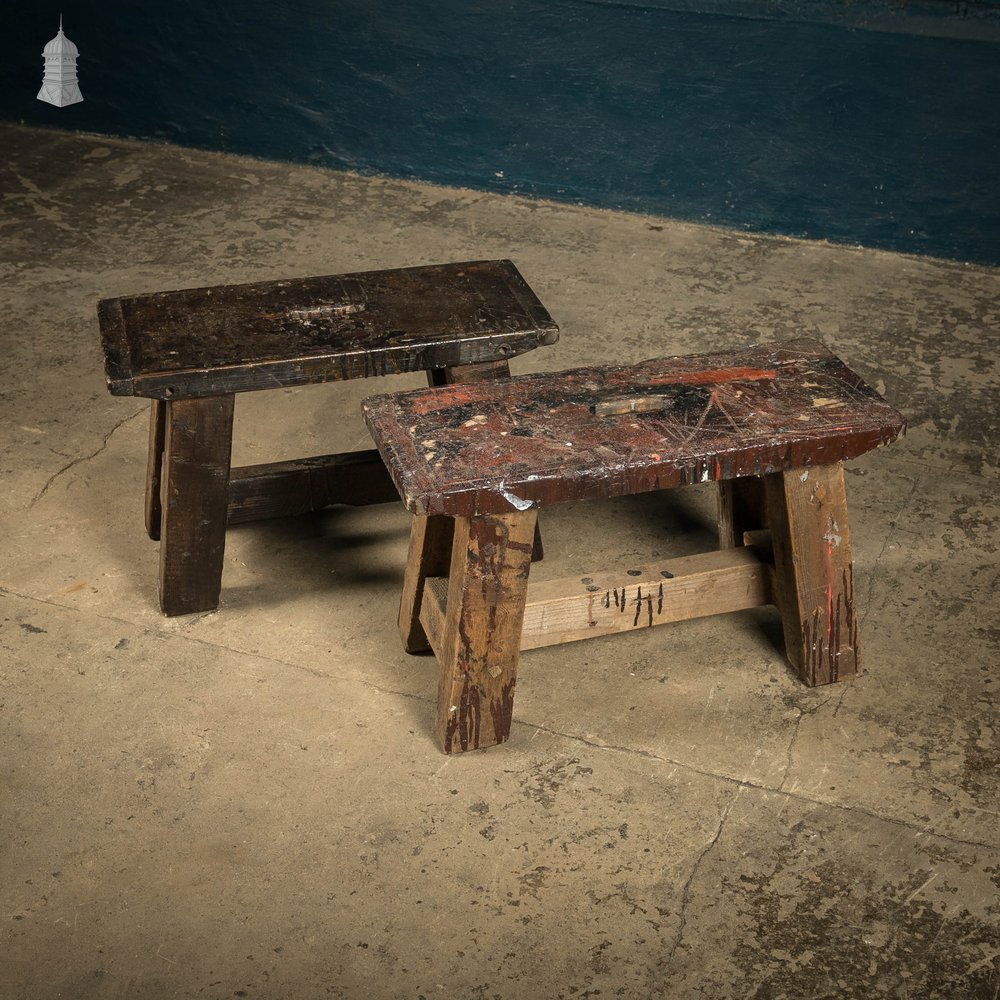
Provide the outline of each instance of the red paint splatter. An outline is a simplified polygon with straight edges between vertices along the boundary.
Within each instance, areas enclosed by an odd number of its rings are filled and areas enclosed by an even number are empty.
[[[737,381],[755,381],[777,378],[777,371],[742,367],[722,369],[713,369],[684,373],[675,373],[651,376],[648,384],[694,384],[725,383]]]
[[[472,399],[474,383],[466,383],[439,387],[413,400],[411,406],[414,413],[422,415],[466,403]]]

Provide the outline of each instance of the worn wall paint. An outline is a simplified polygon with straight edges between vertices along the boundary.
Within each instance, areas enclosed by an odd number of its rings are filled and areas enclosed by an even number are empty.
[[[654,0],[639,5],[615,0],[436,0],[292,0],[215,5],[79,1],[62,5],[67,34],[79,45],[83,104],[59,110],[34,100],[41,77],[41,47],[54,31],[59,14],[34,8],[0,13],[5,59],[0,71],[0,118],[157,139],[186,145],[647,212],[688,220],[1000,264],[1000,30],[994,5],[975,6],[976,16],[955,14],[952,4],[913,4],[913,34],[895,4],[790,1]]]

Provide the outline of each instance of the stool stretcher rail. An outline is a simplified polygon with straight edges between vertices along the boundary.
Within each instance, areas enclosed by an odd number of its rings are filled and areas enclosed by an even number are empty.
[[[724,551],[714,551],[658,562],[626,571],[596,573],[591,577],[562,579],[528,584],[520,647],[522,651],[722,613],[748,609],[772,603],[772,568],[769,561],[748,546]],[[430,577],[426,582],[420,620],[436,653],[445,627],[448,582],[446,578]]]

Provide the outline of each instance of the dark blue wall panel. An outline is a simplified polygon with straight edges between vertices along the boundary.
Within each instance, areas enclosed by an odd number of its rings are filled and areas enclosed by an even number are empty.
[[[37,101],[43,44],[55,33],[59,9],[23,8],[0,15],[5,60],[0,69],[0,118],[157,139],[193,146],[641,211],[695,221],[1000,264],[1000,23],[995,6],[927,3],[899,7],[871,2],[663,0],[637,4],[607,0],[381,0],[254,0],[220,5],[81,0],[62,4],[67,35],[79,45],[82,104],[59,110]]]

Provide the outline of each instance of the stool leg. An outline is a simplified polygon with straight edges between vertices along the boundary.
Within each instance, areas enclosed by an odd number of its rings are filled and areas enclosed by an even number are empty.
[[[165,435],[166,402],[155,398],[151,403],[145,503],[145,522],[148,535],[154,541],[160,540],[162,514],[161,491],[161,480]]]
[[[766,496],[775,562],[775,599],[782,617],[787,657],[806,685],[813,686],[846,679],[858,672],[858,613],[855,596],[843,466],[839,464],[766,475]]]
[[[536,513],[533,509],[518,513],[456,518],[444,631],[439,656],[440,673],[436,732],[445,753],[483,748],[504,742],[509,738]]]
[[[160,602],[163,613],[169,616],[212,610],[218,606],[221,585],[227,517],[234,396],[227,396],[171,401],[166,404],[162,499],[163,505],[160,556]]]
[[[453,517],[415,515],[412,520],[409,548],[404,578],[398,623],[405,650],[410,653],[426,652],[431,648],[419,618],[425,581],[428,576],[437,577],[447,577],[450,564],[455,521]]]
[[[717,517],[720,549],[730,549],[743,546],[743,532],[756,530],[765,527],[767,523],[764,480],[757,475],[718,481],[717,508]]]

